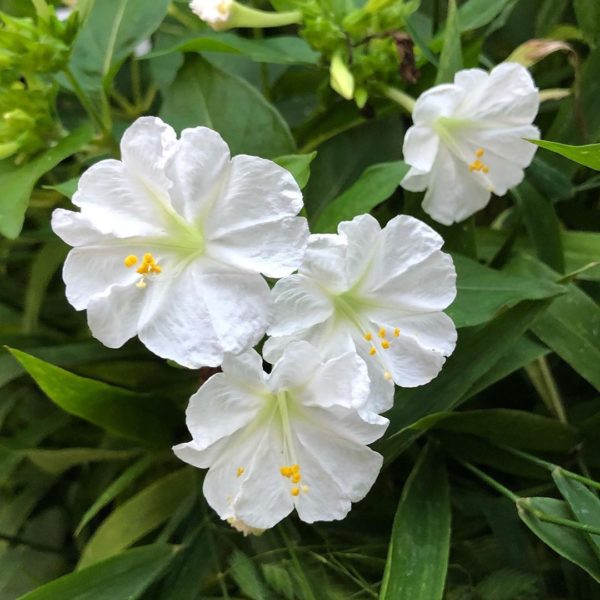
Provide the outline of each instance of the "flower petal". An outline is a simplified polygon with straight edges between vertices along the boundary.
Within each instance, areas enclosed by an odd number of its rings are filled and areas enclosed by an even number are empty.
[[[102,240],[105,232],[100,231],[94,223],[80,213],[58,208],[52,212],[51,224],[53,231],[66,243],[71,246],[82,246],[95,243]]]
[[[347,290],[349,286],[345,276],[345,271],[339,267],[346,261],[347,241],[345,237],[335,234],[314,234],[310,236],[308,246],[301,265],[298,270],[300,274],[316,280],[326,289],[339,292]]]
[[[170,193],[172,203],[175,210],[189,222],[200,226],[220,197],[229,177],[230,154],[228,146],[217,132],[205,127],[184,129],[174,151],[170,156],[165,167],[166,174],[173,183]]]
[[[378,246],[381,231],[381,227],[375,218],[369,214],[364,214],[356,217],[351,221],[345,221],[340,223],[338,227],[339,234],[343,236],[347,239],[347,248],[345,266],[346,274],[348,282],[352,285],[359,280],[370,267]]]
[[[463,91],[454,84],[441,84],[430,89],[420,95],[415,104],[412,116],[415,125],[421,125],[430,126],[437,118],[447,116],[452,116],[463,97]]]
[[[409,165],[421,171],[429,171],[434,163],[437,153],[439,145],[439,138],[430,127],[418,126],[411,126],[405,134],[403,145],[403,154],[405,162]]]

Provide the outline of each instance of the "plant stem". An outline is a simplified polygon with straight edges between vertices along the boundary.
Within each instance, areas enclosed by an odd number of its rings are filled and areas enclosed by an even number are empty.
[[[600,528],[594,527],[571,520],[553,516],[533,508],[529,505],[530,501],[530,498],[521,498],[516,502],[518,510],[524,510],[526,511],[541,521],[547,522],[566,527],[583,531],[589,534],[596,535],[600,535]]]
[[[230,16],[227,22],[227,28],[240,27],[254,27],[258,28],[273,27],[278,27],[300,23],[302,20],[302,13],[298,10],[283,12],[264,11],[234,2],[231,8]]]
[[[388,98],[398,104],[403,108],[410,114],[412,115],[414,108],[416,102],[414,98],[402,91],[396,88],[389,86],[382,86],[380,89],[384,96]]]
[[[471,471],[491,487],[513,502],[517,503],[521,498],[508,489],[491,477],[476,467],[466,462],[459,459],[456,459],[467,469]]]

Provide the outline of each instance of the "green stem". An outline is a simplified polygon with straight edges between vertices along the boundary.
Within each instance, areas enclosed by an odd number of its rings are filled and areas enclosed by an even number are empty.
[[[278,529],[279,530],[284,541],[287,550],[291,558],[292,563],[296,570],[298,578],[298,582],[302,590],[302,596],[310,600],[316,600],[312,590],[312,588],[298,559],[295,549],[291,543],[284,529],[285,525]]]
[[[226,24],[228,28],[239,27],[265,28],[270,27],[279,27],[288,25],[297,24],[302,22],[302,15],[301,11],[296,10],[284,12],[277,12],[265,11],[234,2],[231,7],[231,12]]]
[[[466,462],[459,459],[455,459],[467,469],[476,475],[491,487],[513,502],[517,503],[521,498],[508,489],[491,477],[476,467]]]
[[[416,102],[414,98],[402,91],[396,88],[388,86],[382,86],[380,89],[384,96],[388,98],[398,104],[403,108],[410,114],[412,115]]]
[[[547,522],[566,527],[583,531],[589,534],[596,535],[600,535],[600,528],[593,527],[579,522],[552,516],[533,508],[529,504],[530,498],[521,498],[516,502],[518,510],[524,510],[526,511],[541,521]]]

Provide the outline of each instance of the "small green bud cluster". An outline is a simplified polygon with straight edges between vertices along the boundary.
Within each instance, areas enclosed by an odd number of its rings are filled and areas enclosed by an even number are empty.
[[[303,15],[301,34],[313,48],[319,51],[330,64],[330,79],[332,88],[347,99],[353,99],[362,108],[377,85],[400,85],[405,81],[414,82],[416,78],[411,38],[404,32],[406,19],[418,8],[419,0],[369,0],[361,8],[348,11],[339,10],[342,3],[334,3],[329,0],[298,0],[297,4]]]
[[[55,106],[57,89],[51,75],[60,71],[67,65],[71,44],[77,32],[78,20],[76,11],[63,23],[56,16],[53,9],[49,7],[46,15],[35,20],[28,18],[16,18],[0,12],[0,159],[14,157],[15,162],[20,162],[51,143],[61,134],[55,118]]]

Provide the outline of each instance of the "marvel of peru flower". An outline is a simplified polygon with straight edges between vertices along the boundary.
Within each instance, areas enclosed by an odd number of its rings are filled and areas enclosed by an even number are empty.
[[[269,375],[263,372],[261,357],[252,349],[237,356],[226,355],[222,367],[223,372],[212,376],[190,400],[186,415],[192,441],[174,447],[175,454],[182,460],[196,467],[209,469],[204,481],[203,491],[208,502],[215,511],[240,531],[254,533],[272,527],[295,509],[304,522],[338,520],[346,517],[352,503],[362,499],[374,483],[382,464],[382,457],[366,446],[383,435],[388,423],[383,417],[368,423],[359,417],[357,409],[364,405],[369,393],[369,380],[365,365],[354,352],[342,354],[337,358],[322,362],[317,349],[304,341],[289,344]]]
[[[73,202],[81,212],[56,209],[52,218],[52,229],[72,247],[63,269],[68,301],[78,310],[87,309],[88,324],[94,336],[108,347],[118,347],[135,335],[154,353],[191,368],[220,365],[225,352],[237,353],[259,342],[268,324],[271,299],[268,285],[261,274],[277,279],[294,271],[301,261],[309,237],[305,219],[296,216],[302,207],[302,195],[291,174],[270,161],[242,154],[231,159],[227,145],[217,133],[205,127],[184,130],[179,140],[173,130],[158,118],[139,118],[124,134],[121,144],[122,161],[104,160],[91,167],[81,178]]]
[[[291,340],[305,339],[319,348],[323,356],[332,357],[355,350],[367,364],[371,383],[370,398],[360,413],[367,419],[391,407],[393,400],[393,383],[407,387],[419,386],[432,380],[439,372],[447,356],[454,350],[457,335],[452,320],[442,312],[456,298],[455,271],[451,257],[440,251],[444,241],[435,231],[417,219],[407,216],[397,216],[382,229],[376,219],[367,214],[339,224],[338,234],[313,235],[298,273],[280,280],[274,287],[274,319],[267,332],[270,336],[263,349],[266,359],[271,361],[277,358]]]
[[[523,180],[525,168],[531,163],[537,147],[524,138],[539,138],[539,131],[532,123],[539,109],[538,91],[527,69],[516,63],[503,63],[494,68],[489,74],[480,69],[469,69],[456,73],[453,84],[442,84],[429,89],[417,99],[413,113],[413,126],[407,131],[404,141],[404,158],[411,168],[400,184],[409,191],[426,191],[423,203],[424,210],[440,223],[447,225],[464,220],[488,204],[492,192],[500,197]]]

